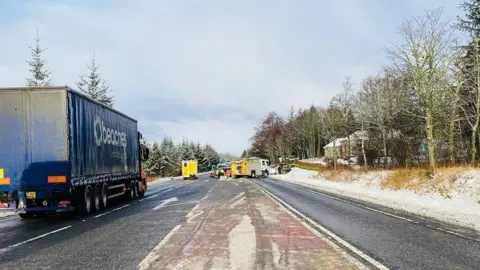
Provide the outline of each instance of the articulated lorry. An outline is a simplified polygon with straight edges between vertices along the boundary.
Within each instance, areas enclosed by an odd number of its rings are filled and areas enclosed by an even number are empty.
[[[0,210],[13,210],[19,213],[20,217],[25,218],[56,212],[76,210],[83,215],[106,208],[111,198],[120,197],[130,200],[144,195],[147,189],[146,174],[141,171],[142,162],[148,158],[149,151],[141,142],[142,135],[137,129],[137,121],[113,109],[91,99],[68,87],[54,87],[0,88]]]

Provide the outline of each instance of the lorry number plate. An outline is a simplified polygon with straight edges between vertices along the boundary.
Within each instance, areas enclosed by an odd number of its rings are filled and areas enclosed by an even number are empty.
[[[36,192],[32,192],[33,191],[29,192],[26,192],[26,197],[29,199],[35,199],[36,197]]]

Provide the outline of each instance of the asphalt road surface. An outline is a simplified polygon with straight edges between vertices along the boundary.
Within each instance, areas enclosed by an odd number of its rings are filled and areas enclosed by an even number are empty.
[[[480,269],[480,243],[427,227],[423,223],[416,224],[379,211],[372,210],[301,187],[271,179],[212,179],[205,175],[196,180],[173,180],[157,182],[150,186],[145,198],[128,202],[118,202],[106,210],[83,218],[70,215],[64,215],[42,219],[22,220],[15,216],[0,218],[0,269],[340,269],[363,269],[372,268],[367,259],[372,260],[391,269]],[[365,253],[362,257],[331,237],[307,224],[273,199],[269,192],[345,241]]]
[[[457,236],[451,233],[446,233],[430,227],[444,227],[449,225],[432,222],[404,213],[395,212],[391,210],[347,199],[306,187],[271,179],[263,179],[254,181],[303,214],[334,233],[341,238],[391,269],[480,269],[480,237],[477,233],[459,228],[449,228],[445,229],[453,232],[458,231],[467,238]]]
[[[45,219],[22,220],[17,217],[0,218],[0,269],[274,269],[318,269],[319,264],[324,269],[366,269],[363,264],[321,235],[309,229],[270,198],[248,179],[212,179],[202,175],[198,180],[173,180],[161,182],[151,186],[143,199],[111,205],[106,211],[93,214],[87,217],[63,216]]]
[[[136,269],[139,262],[178,224],[183,220],[185,216],[211,188],[215,183],[206,176],[202,176],[198,181],[172,180],[151,185],[143,199],[112,205],[105,211],[82,218],[71,216],[62,216],[45,219],[23,220],[16,217],[7,217],[0,220],[0,269]],[[165,199],[171,199],[167,204],[174,207],[174,211],[163,211],[163,206],[156,208],[163,204]]]

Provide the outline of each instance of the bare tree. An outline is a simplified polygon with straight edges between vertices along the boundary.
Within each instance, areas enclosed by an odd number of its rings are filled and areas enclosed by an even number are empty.
[[[440,8],[432,11],[426,11],[424,16],[420,17],[415,17],[405,21],[399,30],[399,34],[403,40],[402,44],[396,45],[387,50],[396,71],[406,76],[411,86],[414,97],[417,101],[421,110],[421,114],[416,116],[423,120],[424,127],[428,148],[428,157],[431,176],[436,173],[435,143],[435,115],[438,109],[443,109],[438,106],[438,98],[443,90],[438,83],[439,79],[445,77],[451,50],[453,29],[447,24],[441,21],[443,9]]]
[[[455,135],[456,125],[460,118],[459,112],[459,108],[464,108],[460,102],[461,98],[460,93],[463,87],[464,79],[465,75],[464,70],[464,61],[461,60],[464,50],[461,46],[455,46],[455,49],[450,60],[450,69],[447,75],[447,79],[450,86],[451,84],[450,99],[450,110],[448,116],[448,155],[450,163],[454,164],[456,160],[455,155]]]
[[[342,115],[341,111],[337,108],[333,102],[330,102],[330,106],[324,113],[320,114],[320,120],[322,128],[322,132],[327,140],[333,143],[333,160],[334,170],[338,169],[337,168],[337,145],[337,140],[341,134],[342,122]]]
[[[356,118],[360,123],[360,124],[362,135],[366,134],[367,120],[367,108],[368,104],[366,103],[362,97],[363,92],[359,92],[354,98],[354,113],[355,111]],[[360,138],[361,140],[361,149],[364,163],[364,167],[367,168],[368,167],[368,163],[366,154],[365,149],[365,142],[364,138]]]
[[[351,143],[350,136],[357,128],[353,112],[354,90],[354,84],[352,78],[349,76],[347,76],[342,84],[343,88],[343,92],[333,97],[331,105],[336,108],[336,110],[340,113],[340,117],[336,120],[340,122],[338,128],[342,135],[347,137],[347,142],[348,146],[347,153],[347,158],[351,157]]]
[[[30,67],[29,71],[31,72],[32,77],[27,79],[27,86],[47,86],[51,85],[51,74],[45,67],[46,61],[42,57],[43,52],[47,49],[42,49],[40,45],[40,39],[38,30],[37,28],[37,32],[35,40],[35,46],[28,46],[31,52],[32,60],[26,61]]]

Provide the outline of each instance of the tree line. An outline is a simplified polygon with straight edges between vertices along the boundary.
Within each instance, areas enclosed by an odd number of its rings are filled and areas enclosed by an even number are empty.
[[[162,177],[180,175],[182,167],[181,164],[182,160],[191,160],[196,159],[198,163],[198,168],[199,172],[208,171],[214,165],[218,164],[222,159],[220,155],[216,152],[212,146],[208,144],[203,145],[184,139],[180,144],[175,144],[171,138],[165,137],[160,143],[154,142],[150,147],[151,151],[150,156],[144,165],[144,168],[148,174]]]
[[[340,156],[347,159],[353,156],[357,157],[360,164],[366,167],[377,166],[418,166],[427,165],[431,175],[435,174],[439,163],[448,165],[462,163],[477,164],[480,141],[480,0],[470,0],[459,6],[466,13],[451,25],[442,20],[443,8],[425,11],[424,15],[405,20],[398,30],[400,41],[387,47],[386,53],[389,63],[378,73],[356,82],[348,75],[343,83],[343,91],[332,98],[327,106],[314,106],[304,109],[291,108],[286,118],[274,111],[269,113],[256,128],[249,147],[242,155],[262,156],[276,162],[281,157],[313,158],[325,155],[325,146],[347,146],[347,153]],[[332,151],[331,163],[336,169],[339,152]]]

